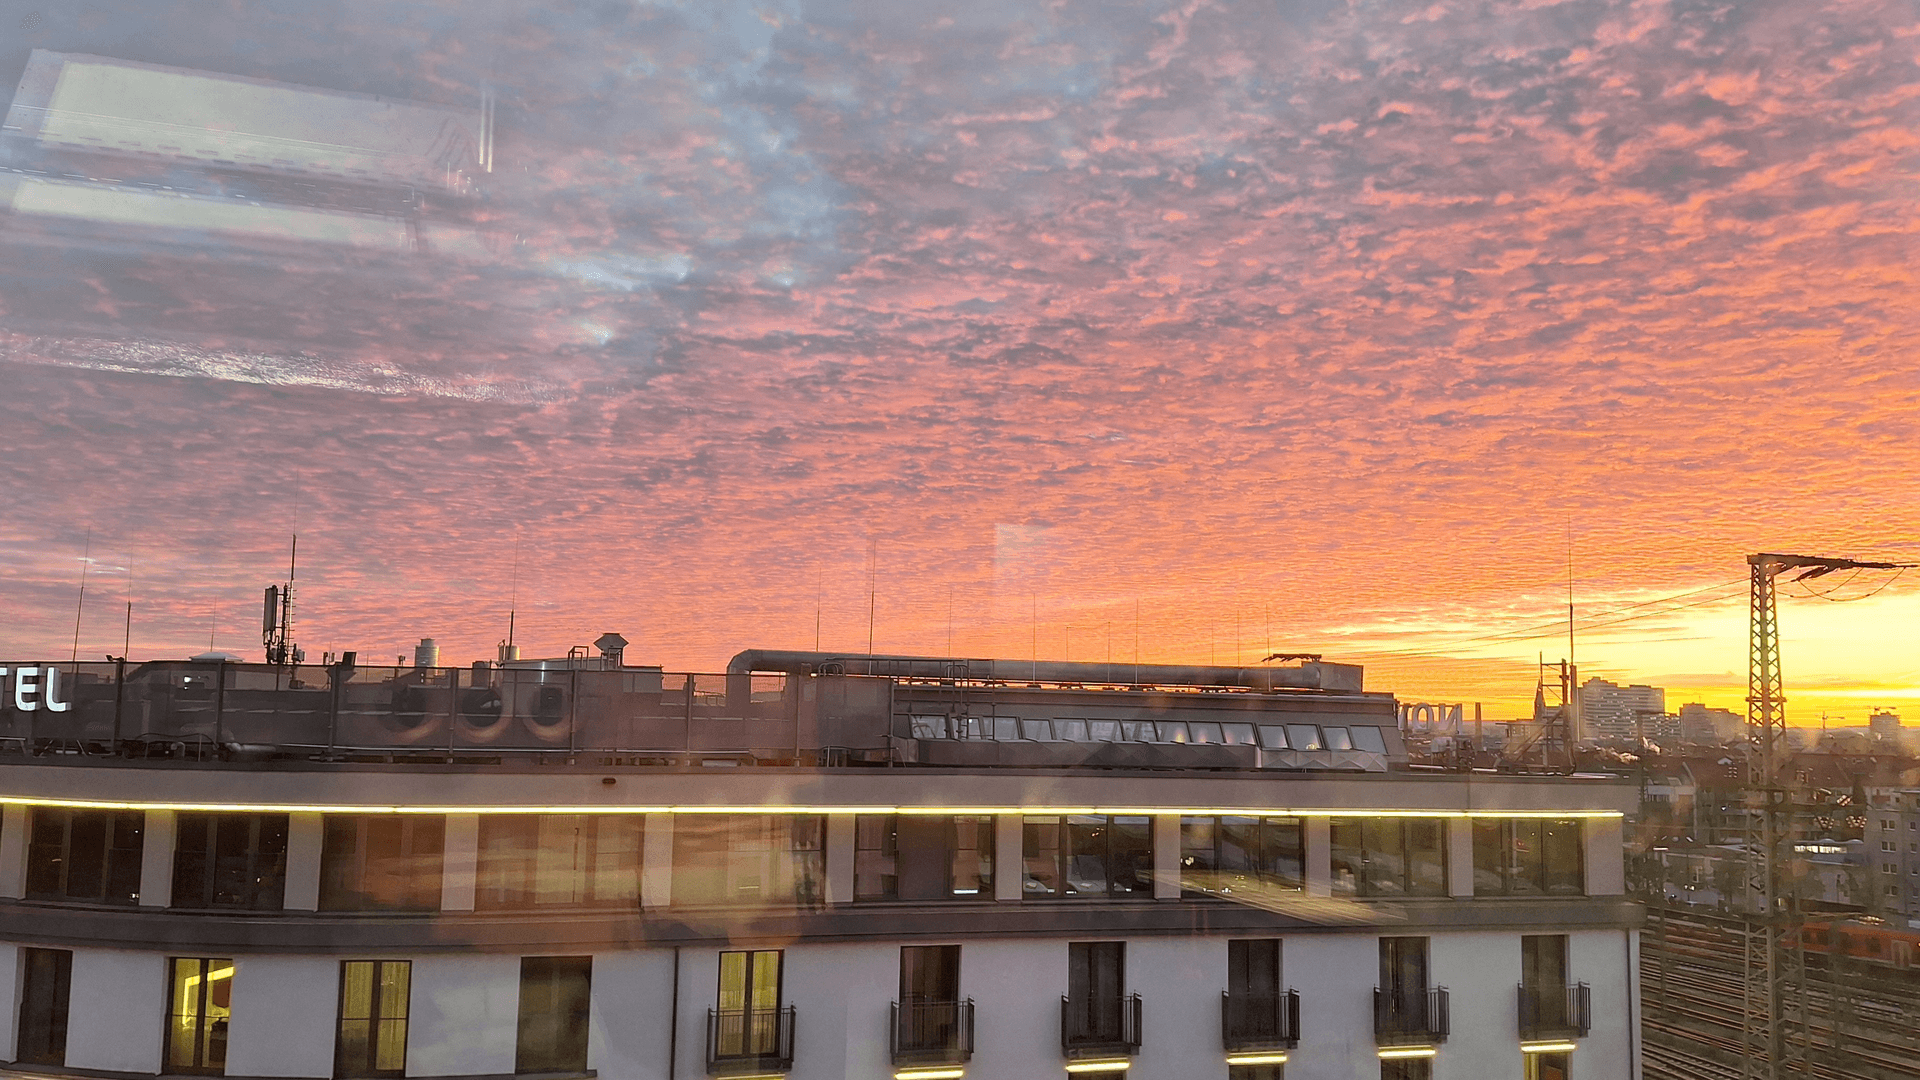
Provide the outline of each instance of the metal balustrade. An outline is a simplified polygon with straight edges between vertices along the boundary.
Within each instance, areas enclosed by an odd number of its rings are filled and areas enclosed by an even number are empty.
[[[1137,1053],[1140,1048],[1143,1012],[1141,996],[1135,994],[1098,1000],[1076,999],[1064,995],[1061,999],[1061,1037],[1063,1051],[1068,1058],[1127,1056]]]
[[[911,1001],[892,1004],[890,1028],[890,1052],[894,1065],[962,1064],[971,1059],[974,1046],[974,1003],[970,999],[962,1001]]]
[[[1450,1004],[1448,991],[1443,988],[1374,990],[1374,1024],[1377,1044],[1381,1046],[1441,1043],[1448,1037],[1450,1020]]]
[[[708,1010],[707,1029],[707,1070],[709,1075],[718,1077],[785,1073],[792,1068],[794,1057],[794,1034],[797,1017],[795,1007],[790,1006],[778,1009]]]
[[[1257,994],[1222,993],[1222,1043],[1227,1053],[1290,1049],[1297,1045],[1299,1037],[1299,995],[1295,990],[1279,993]]]
[[[1523,984],[1518,987],[1518,1027],[1522,1040],[1566,1039],[1587,1037],[1590,1029],[1590,989],[1586,983],[1576,985],[1537,987]]]

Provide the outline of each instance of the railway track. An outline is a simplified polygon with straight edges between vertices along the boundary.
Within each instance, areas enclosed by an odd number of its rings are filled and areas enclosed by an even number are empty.
[[[1641,986],[1646,1080],[1734,1080],[1741,1077],[1745,1046],[1742,1033],[1742,942],[1740,921],[1692,914],[1655,920],[1641,938]],[[1807,1058],[1807,1075],[1822,1080],[1910,1080],[1920,1076],[1920,1039],[1908,1033],[1914,1016],[1920,1015],[1920,982],[1899,971],[1877,971],[1865,963],[1843,960],[1838,970],[1829,967],[1824,956],[1809,957],[1805,991],[1806,1035],[1794,1025],[1789,1059]],[[1788,1001],[1788,1015],[1798,1018],[1802,1003]]]

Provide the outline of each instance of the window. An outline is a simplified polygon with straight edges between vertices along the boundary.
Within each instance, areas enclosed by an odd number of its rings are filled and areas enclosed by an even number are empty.
[[[1884,852],[1895,852],[1898,850],[1896,842],[1889,840],[1881,840],[1881,850]]]
[[[319,903],[320,911],[438,910],[441,898],[444,819],[439,815],[327,815],[325,819]]]
[[[410,961],[348,961],[341,963],[341,973],[334,1076],[345,1078],[378,1078],[403,1076],[405,1072],[410,992]]]
[[[816,906],[820,903],[824,873],[824,817],[820,815],[682,815],[675,815],[672,895],[675,904],[764,904]]]
[[[266,814],[182,812],[177,815],[171,906],[178,908],[234,908],[256,910],[279,910],[283,905],[289,817],[285,814]]]
[[[1291,1047],[1297,1038],[1297,1002],[1282,990],[1280,939],[1229,940],[1228,945],[1227,984],[1223,1000],[1223,1036],[1226,1049],[1232,1052],[1272,1050]]]
[[[993,896],[995,845],[995,822],[991,815],[960,815],[951,818],[949,826],[952,838],[948,882],[950,896],[988,899]]]
[[[586,1072],[587,1062],[591,975],[591,957],[524,957],[521,964],[515,1073]]]
[[[1570,1054],[1564,1051],[1526,1054],[1525,1080],[1570,1080]]]
[[[70,997],[72,953],[67,950],[27,948],[20,949],[21,999],[15,1061],[21,1064],[65,1066]]]
[[[559,906],[633,907],[638,904],[643,822],[639,815],[509,815],[484,815],[480,819],[476,905],[480,910],[504,910]]]
[[[899,856],[897,818],[893,815],[857,815],[855,825],[855,900],[895,899],[898,894]]]
[[[1157,727],[1157,741],[1164,743],[1184,744],[1191,741],[1191,736],[1186,722],[1173,721],[1175,722],[1158,722]]]
[[[721,1058],[762,1058],[776,1054],[779,1047],[779,1014],[782,997],[783,953],[777,950],[722,952],[719,957],[719,978],[714,1053]]]
[[[1420,1058],[1394,1059],[1380,1061],[1380,1072],[1381,1080],[1432,1080],[1431,1059]]]
[[[1276,1064],[1255,1066],[1237,1065],[1228,1066],[1228,1080],[1284,1080],[1284,1066]]]
[[[44,807],[33,809],[29,838],[26,883],[27,898],[37,900],[69,900],[131,905],[138,903],[145,815],[137,811],[97,811]]]
[[[1230,816],[1222,817],[1187,817],[1182,819],[1181,881],[1183,889],[1194,892],[1225,894],[1258,891],[1299,891],[1304,887],[1302,825],[1298,818]]]
[[[1325,748],[1331,750],[1346,751],[1354,749],[1347,727],[1323,727],[1322,732]]]
[[[1110,1045],[1131,1042],[1127,1013],[1124,942],[1070,942],[1067,1002],[1063,1009],[1063,1042],[1087,1046]]]
[[[1304,724],[1287,724],[1286,729],[1288,742],[1292,749],[1304,751],[1317,751],[1325,748],[1321,740],[1318,728],[1314,725]]]
[[[1474,871],[1474,895],[1545,896],[1582,896],[1585,890],[1581,823],[1573,819],[1475,819],[1473,825]]]
[[[229,1018],[231,1014],[232,982],[236,970],[231,958],[173,958],[169,960],[170,975],[169,1020],[164,1072],[170,1073],[216,1075],[224,1074]]]
[[[1144,816],[1076,815],[1072,816],[1031,816],[1024,819],[1024,865],[1023,894],[1031,897],[1152,896],[1151,819]]]
[[[1446,873],[1445,822],[1433,818],[1333,818],[1330,830],[1333,882],[1335,894],[1367,897],[1388,896],[1447,896]]]
[[[1352,727],[1349,732],[1355,749],[1373,753],[1386,753],[1386,745],[1380,728],[1375,727]]]
[[[1380,986],[1388,995],[1397,1000],[1425,994],[1428,987],[1428,939],[1424,937],[1383,937],[1379,939]]]
[[[1025,719],[1020,721],[1021,734],[1023,739],[1029,741],[1052,741],[1052,731],[1050,721],[1043,719]]]
[[[957,945],[937,945],[933,946],[902,946],[900,956],[900,999],[903,1004],[911,1002],[929,1002],[952,1003],[960,1000],[959,968],[961,947]]]

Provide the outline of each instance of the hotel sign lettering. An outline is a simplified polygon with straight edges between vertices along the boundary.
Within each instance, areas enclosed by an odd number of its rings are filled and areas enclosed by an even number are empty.
[[[42,710],[58,713],[65,712],[71,708],[71,701],[61,700],[60,681],[60,668],[53,666],[29,666],[0,667],[0,709],[10,707],[26,712]]]

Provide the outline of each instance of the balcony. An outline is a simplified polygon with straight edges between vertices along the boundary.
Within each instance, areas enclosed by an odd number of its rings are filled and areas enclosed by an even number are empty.
[[[1538,987],[1521,984],[1518,989],[1518,1026],[1521,1041],[1576,1039],[1587,1036],[1590,1029],[1590,990],[1586,983],[1573,985]]]
[[[1396,990],[1387,991],[1376,988],[1374,992],[1374,1024],[1377,1044],[1383,1046],[1433,1044],[1445,1041],[1449,1031],[1449,994],[1445,988]]]
[[[1296,1046],[1299,1038],[1299,994],[1289,989],[1283,993],[1259,994],[1236,994],[1229,992],[1222,993],[1222,1029],[1223,1049],[1229,1053],[1288,1050]]]
[[[1061,1036],[1063,1053],[1069,1060],[1133,1056],[1141,1046],[1142,1002],[1138,994],[1093,1001],[1063,996],[1061,1000]]]
[[[909,1001],[905,1004],[893,1003],[890,1028],[890,1052],[895,1066],[958,1065],[970,1061],[974,1043],[974,1003],[969,1000],[948,1002]]]
[[[707,1031],[707,1071],[710,1076],[721,1077],[786,1073],[792,1069],[796,1009],[790,1006],[782,1009],[729,1010],[708,1010]]]

